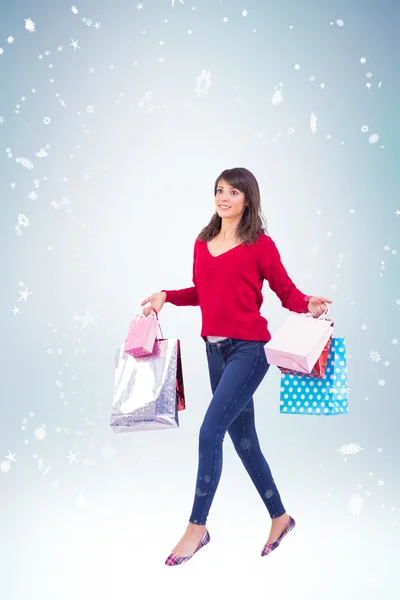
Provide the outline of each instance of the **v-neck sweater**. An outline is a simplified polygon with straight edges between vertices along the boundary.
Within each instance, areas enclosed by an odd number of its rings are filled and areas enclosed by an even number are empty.
[[[256,243],[249,245],[241,244],[217,256],[212,255],[206,242],[197,239],[194,246],[193,267],[193,287],[176,290],[166,290],[166,301],[177,306],[200,306],[202,317],[201,336],[205,339],[210,336],[217,336],[242,340],[268,342],[271,338],[267,319],[260,314],[263,299],[262,288],[265,279],[268,283],[271,289],[279,298],[283,307],[293,312],[306,313],[308,304],[311,297],[304,294],[296,287],[282,263],[278,249],[270,236],[262,233]]]

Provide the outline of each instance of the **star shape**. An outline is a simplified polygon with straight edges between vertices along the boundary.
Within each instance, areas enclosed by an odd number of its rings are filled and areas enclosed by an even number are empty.
[[[19,298],[18,302],[22,300],[23,298],[26,302],[27,301],[27,297],[32,294],[32,292],[28,292],[28,287],[25,288],[27,289],[23,292],[17,292],[19,293],[21,297]]]
[[[76,458],[79,453],[78,451],[76,454],[75,453],[74,455],[70,449],[70,455],[65,457],[71,462],[69,463],[71,466],[72,462],[77,462],[78,464],[78,460]]]
[[[4,457],[5,458],[10,462],[12,461],[16,462],[15,455],[16,457],[16,453],[12,454],[11,453],[9,450],[8,456]]]
[[[144,9],[144,7],[142,3],[138,3],[138,5],[136,7],[139,11]]]
[[[100,316],[101,314],[102,313],[91,314],[89,308],[87,308],[86,311],[86,315],[82,317],[75,315],[73,316],[74,321],[81,321],[81,327],[80,329],[81,331],[88,325],[98,326],[96,322],[95,321],[96,317]]]
[[[78,44],[79,40],[74,41],[72,37],[71,39],[72,43],[69,45],[72,46],[74,48],[74,52],[75,51],[80,48]]]
[[[14,312],[14,316],[17,316],[15,315],[20,314],[20,309],[16,307],[13,308],[15,309],[11,309],[11,312]]]
[[[400,215],[400,210],[398,209],[397,209],[394,214],[397,216],[395,217],[399,217]]]

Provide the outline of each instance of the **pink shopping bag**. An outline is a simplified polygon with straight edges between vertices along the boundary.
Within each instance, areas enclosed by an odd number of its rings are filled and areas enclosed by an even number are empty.
[[[143,356],[151,355],[155,344],[159,323],[157,314],[154,312],[146,317],[143,315],[139,315],[132,320],[130,326],[124,347],[124,351],[136,358]]]
[[[310,315],[306,315],[295,313],[290,314],[289,318],[265,346],[266,357],[269,363],[283,368],[293,370],[300,374],[310,374],[316,364],[333,332],[334,324],[331,320],[326,319],[327,311],[319,318],[314,318]]]

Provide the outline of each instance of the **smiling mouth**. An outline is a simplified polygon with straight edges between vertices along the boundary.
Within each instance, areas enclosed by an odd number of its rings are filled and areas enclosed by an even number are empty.
[[[228,209],[231,207],[227,205],[219,205],[219,208]]]

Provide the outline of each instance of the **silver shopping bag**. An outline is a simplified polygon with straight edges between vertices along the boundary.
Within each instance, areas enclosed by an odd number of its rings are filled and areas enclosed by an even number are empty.
[[[125,432],[145,430],[152,430],[179,427],[178,411],[186,409],[180,349],[180,341],[176,339],[162,339],[156,341],[152,355],[140,357],[134,357],[124,352],[123,346],[115,352],[115,371],[114,394],[110,424],[111,429],[115,432]]]

